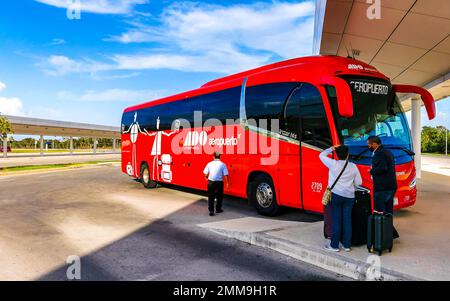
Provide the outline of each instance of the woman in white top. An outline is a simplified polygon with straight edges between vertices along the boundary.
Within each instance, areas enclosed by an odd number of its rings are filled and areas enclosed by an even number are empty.
[[[339,242],[342,242],[345,251],[351,251],[351,241],[352,229],[351,216],[355,198],[355,188],[362,184],[361,176],[357,167],[354,163],[348,162],[347,166],[336,184],[332,190],[331,204],[333,212],[332,217],[332,234],[331,243],[325,247],[327,250],[339,252]],[[348,159],[348,147],[344,145],[340,145],[324,150],[318,157],[329,170],[328,187],[331,187],[334,182],[343,169]],[[337,155],[338,160],[334,160],[327,156],[333,152]]]

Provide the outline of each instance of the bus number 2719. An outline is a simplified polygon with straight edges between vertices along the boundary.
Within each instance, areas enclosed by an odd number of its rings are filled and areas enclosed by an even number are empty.
[[[323,187],[321,182],[312,182],[311,187],[312,191],[317,193],[322,191]]]

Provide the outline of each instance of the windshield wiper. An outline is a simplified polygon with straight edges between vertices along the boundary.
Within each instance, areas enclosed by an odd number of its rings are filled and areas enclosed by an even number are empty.
[[[369,151],[369,148],[366,148],[358,154],[356,155],[352,155],[354,158],[354,160],[359,161],[362,157],[362,156],[365,152]]]
[[[395,149],[404,151],[406,153],[411,156],[415,156],[415,153],[412,151],[404,147],[398,146],[383,146],[389,149]]]

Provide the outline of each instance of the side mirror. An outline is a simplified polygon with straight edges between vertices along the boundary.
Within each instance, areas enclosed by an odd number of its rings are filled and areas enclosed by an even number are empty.
[[[399,93],[410,93],[419,94],[421,97],[423,102],[426,109],[429,120],[431,120],[435,118],[436,113],[435,102],[433,97],[429,91],[423,88],[417,86],[394,84],[393,87],[394,92]]]
[[[338,110],[339,114],[343,117],[349,118],[353,116],[353,97],[349,86],[346,81],[341,78],[332,76],[321,76],[320,81],[321,85],[325,85],[334,86],[336,93],[338,106]]]

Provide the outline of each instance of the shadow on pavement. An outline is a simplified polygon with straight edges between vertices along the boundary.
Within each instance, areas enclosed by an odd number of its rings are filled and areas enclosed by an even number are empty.
[[[241,210],[245,210],[249,216],[256,216],[261,218],[265,218],[278,220],[289,221],[305,222],[307,223],[323,221],[323,216],[317,213],[309,212],[299,209],[284,207],[281,208],[279,214],[275,217],[265,217],[258,214],[255,209],[254,205],[250,204],[247,199],[240,198],[232,196],[226,195],[224,198],[224,203],[226,203],[228,207]],[[200,195],[204,197],[205,201],[207,200],[207,192],[205,191],[172,185],[167,185],[167,184],[161,187],[165,187],[182,192],[190,193]]]
[[[265,256],[267,251],[256,247],[248,248],[246,244],[214,234],[193,224],[182,223],[187,215],[197,214],[204,209],[206,199],[202,198],[192,204],[161,219],[151,223],[108,245],[81,258],[81,280],[248,280],[252,279],[263,280],[297,280],[306,278],[310,280],[330,280],[314,268],[307,272],[295,266],[295,261],[281,255],[271,256]],[[68,265],[64,265],[42,276],[38,280],[44,281],[53,280],[67,280],[66,273]],[[233,207],[245,207],[249,210],[254,210],[247,205],[242,206],[242,200],[236,199],[226,199],[226,210],[232,215]],[[230,279],[231,272],[243,271],[239,279]],[[228,219],[226,213],[214,216],[214,221]],[[200,223],[213,220],[205,214],[199,218]]]

